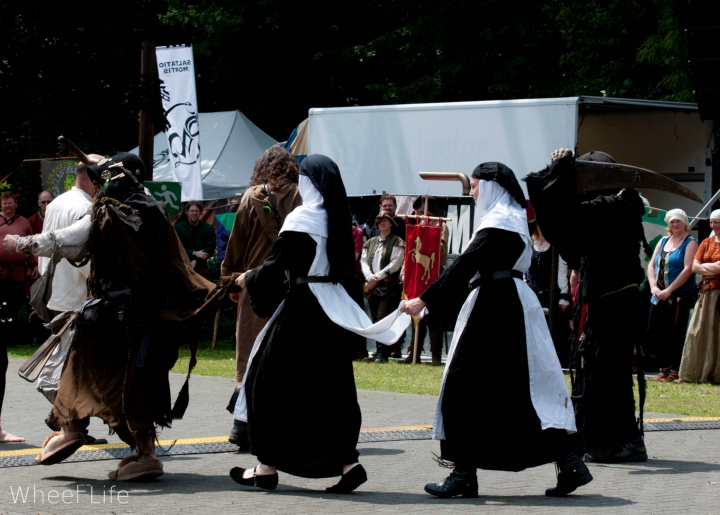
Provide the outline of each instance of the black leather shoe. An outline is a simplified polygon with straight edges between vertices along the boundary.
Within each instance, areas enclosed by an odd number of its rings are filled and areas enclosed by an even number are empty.
[[[639,462],[647,461],[648,457],[644,442],[641,437],[625,444],[616,452],[610,457],[612,463]]]
[[[234,467],[230,472],[231,478],[240,485],[252,487],[256,487],[264,489],[273,490],[278,486],[278,475],[277,473],[269,475],[255,475],[257,470],[253,469],[253,477],[249,478],[244,478],[243,476],[246,470],[239,467]]]
[[[229,436],[228,440],[229,442],[239,446],[239,450],[244,452],[249,451],[249,444],[247,423],[238,420],[234,420],[234,424]]]
[[[557,477],[558,481],[556,487],[547,489],[544,495],[552,497],[563,497],[574,491],[579,487],[587,484],[593,480],[593,478],[587,467],[577,454],[573,453],[565,459],[558,462],[559,471]]]
[[[376,363],[384,363],[388,362],[388,358],[385,355],[381,354],[377,353],[379,354],[376,354],[373,360]]]
[[[343,474],[340,481],[336,485],[326,488],[326,491],[330,493],[350,493],[367,481],[367,475],[365,470],[362,465],[357,465],[345,474]]]
[[[476,475],[472,475],[468,478],[467,475],[460,476],[454,472],[444,480],[438,483],[432,483],[426,484],[424,488],[427,493],[442,498],[448,498],[460,495],[464,498],[474,498],[478,496],[478,484]]]
[[[641,462],[647,461],[648,458],[646,448],[641,437],[623,445],[617,450],[613,452],[588,452],[585,456],[585,461],[589,462],[613,464],[614,463]]]

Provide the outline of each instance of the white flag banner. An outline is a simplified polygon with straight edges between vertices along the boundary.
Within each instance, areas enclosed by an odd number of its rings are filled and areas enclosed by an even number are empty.
[[[170,127],[166,132],[168,140],[169,155],[175,180],[182,184],[182,201],[203,200],[203,195],[200,150],[199,122],[192,47],[178,46],[176,47],[157,47],[156,52],[159,78],[164,82],[161,86],[162,103]]]

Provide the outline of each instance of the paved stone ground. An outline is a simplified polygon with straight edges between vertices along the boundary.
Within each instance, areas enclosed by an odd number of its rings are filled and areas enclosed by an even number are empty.
[[[227,474],[232,466],[253,466],[256,460],[248,454],[217,454],[163,457],[167,474],[154,482],[138,484],[117,484],[103,479],[117,462],[103,461],[0,469],[0,515],[23,513],[108,513],[113,514],[136,513],[311,513],[315,514],[360,513],[474,513],[591,513],[666,513],[680,510],[685,514],[720,514],[720,430],[647,433],[646,440],[651,458],[647,463],[624,465],[590,465],[596,480],[566,499],[545,498],[543,489],[556,483],[552,464],[518,473],[479,471],[480,498],[440,500],[423,493],[424,483],[442,479],[448,473],[433,462],[431,452],[438,452],[438,443],[429,440],[359,444],[360,457],[371,479],[354,494],[342,496],[324,493],[324,488],[335,482],[330,479],[310,480],[281,474],[279,488],[272,492],[256,491],[236,485]],[[160,437],[166,439],[218,436],[228,433],[232,417],[224,410],[233,384],[229,379],[194,376],[191,381],[191,403],[185,418]],[[21,360],[11,360],[8,389],[3,414],[3,427],[28,438],[28,445],[1,445],[0,451],[39,446],[48,431],[42,422],[50,405],[26,383],[13,374]],[[365,428],[427,424],[431,423],[435,397],[363,391],[359,392]],[[93,435],[104,436],[104,426],[96,420],[90,425]],[[17,497],[18,487],[29,490],[25,504]],[[174,391],[182,384],[183,375],[172,375]],[[127,497],[117,498],[118,487],[128,492]],[[114,483],[112,502],[109,490]],[[489,419],[480,423],[498,423]]]

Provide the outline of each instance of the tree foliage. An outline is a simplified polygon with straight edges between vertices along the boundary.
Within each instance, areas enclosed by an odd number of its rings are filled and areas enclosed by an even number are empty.
[[[693,100],[688,73],[683,0],[543,0],[521,4],[497,0],[356,0],[342,4],[325,0],[239,2],[235,0],[198,0],[190,5],[182,0],[77,0],[66,4],[15,2],[0,5],[0,93],[3,99],[0,116],[0,149],[11,170],[22,158],[49,157],[60,151],[54,139],[62,132],[87,150],[107,154],[136,147],[141,91],[139,77],[141,41],[154,35],[158,45],[189,43],[194,44],[199,107],[202,112],[239,109],[274,138],[283,140],[312,107],[589,95],[678,100]]]

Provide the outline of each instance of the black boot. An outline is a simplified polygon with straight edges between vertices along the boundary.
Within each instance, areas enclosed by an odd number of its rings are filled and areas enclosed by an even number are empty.
[[[250,450],[249,443],[248,428],[247,423],[239,420],[234,420],[234,424],[228,439],[229,442],[239,446],[239,451],[243,452],[247,452]]]
[[[606,463],[611,464],[616,463],[639,462],[647,461],[648,457],[642,436],[638,436],[618,447],[611,447],[603,451],[594,450],[593,452],[588,451],[585,455],[585,462]]]
[[[648,457],[642,436],[639,436],[621,446],[619,450],[614,453],[610,458],[610,463],[642,462],[647,461]]]
[[[456,466],[450,476],[438,483],[432,483],[426,484],[424,488],[427,493],[443,498],[448,498],[460,495],[464,498],[473,498],[478,496],[478,485],[476,472],[475,468]]]
[[[587,467],[583,462],[579,455],[572,451],[564,458],[558,461],[556,465],[559,471],[557,475],[557,486],[546,490],[545,495],[553,497],[563,497],[574,491],[579,487],[589,483],[593,478]]]

